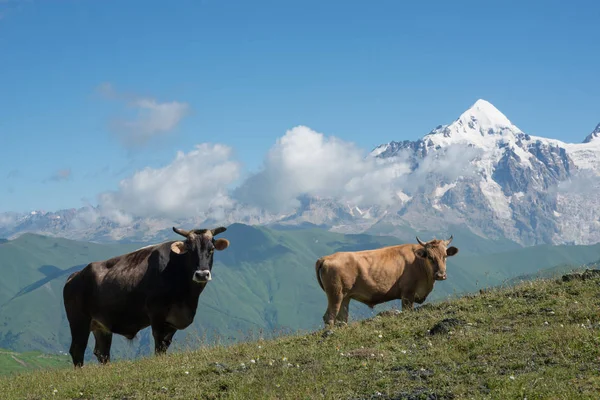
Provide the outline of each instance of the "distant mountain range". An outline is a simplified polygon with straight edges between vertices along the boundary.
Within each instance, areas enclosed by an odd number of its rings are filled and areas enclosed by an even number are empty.
[[[368,156],[392,163],[408,163],[411,173],[405,178],[412,181],[398,192],[394,205],[362,207],[327,198],[302,197],[298,208],[285,215],[275,214],[238,203],[217,221],[209,213],[188,219],[174,220],[155,218],[137,218],[130,224],[122,225],[108,218],[96,215],[92,207],[47,212],[15,213],[0,213],[0,237],[14,238],[25,231],[74,239],[103,242],[118,240],[122,242],[155,241],[169,236],[172,226],[209,226],[238,222],[257,225],[297,227],[316,225],[338,232],[401,235],[406,227],[447,233],[449,226],[462,226],[482,237],[496,239],[505,238],[522,245],[549,244],[588,244],[600,242],[600,124],[580,143],[565,143],[557,140],[529,135],[523,132],[488,101],[480,100],[449,125],[440,125],[419,140],[385,143],[372,150]]]

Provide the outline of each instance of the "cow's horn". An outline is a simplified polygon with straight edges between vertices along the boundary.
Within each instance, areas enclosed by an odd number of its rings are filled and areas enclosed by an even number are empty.
[[[449,246],[453,239],[453,235],[451,235],[449,239],[444,242],[446,242],[446,246]]]
[[[426,243],[425,243],[419,239],[418,235],[416,238],[416,239],[419,244],[425,247],[426,245]]]
[[[212,229],[211,232],[213,236],[215,236],[221,233],[226,231],[226,228],[224,227],[217,227],[219,228]]]
[[[189,231],[184,230],[179,228],[173,227],[173,231],[178,234],[183,236],[186,237],[189,235]]]

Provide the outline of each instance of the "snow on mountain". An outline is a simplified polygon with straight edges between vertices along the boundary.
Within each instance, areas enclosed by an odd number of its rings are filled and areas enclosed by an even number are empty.
[[[600,126],[582,143],[573,144],[526,134],[490,103],[484,100],[478,100],[457,119],[448,125],[439,126],[417,141],[393,142],[379,146],[370,153],[371,157],[383,158],[408,157],[413,159],[415,171],[426,157],[457,145],[478,149],[478,154],[467,161],[477,172],[469,178],[460,177],[452,181],[439,179],[431,192],[413,196],[412,200],[401,212],[403,218],[417,222],[427,206],[442,212],[444,216],[466,222],[471,228],[489,236],[503,236],[526,244],[564,242],[563,234],[569,234],[569,240],[582,243],[600,241],[600,231],[596,232],[595,227],[600,228],[600,209],[591,200],[581,195],[581,189],[569,193],[562,184],[578,177],[580,172],[592,172],[588,179],[600,171]],[[579,233],[568,227],[586,225],[585,232]],[[585,206],[587,211],[586,221],[579,221],[584,214],[576,210]],[[445,217],[436,214],[438,220]]]
[[[600,122],[593,131],[584,139],[583,143],[591,143],[593,140],[595,144],[596,143],[599,141],[600,141]]]
[[[325,226],[334,231],[361,234],[379,223],[395,226],[411,225],[415,228],[438,230],[450,224],[464,224],[477,234],[492,238],[508,238],[523,244],[558,243],[595,243],[600,241],[600,157],[600,125],[581,143],[565,143],[558,140],[529,135],[516,126],[501,112],[488,101],[480,99],[451,123],[438,126],[419,140],[384,143],[372,150],[368,156],[375,159],[409,164],[411,171],[395,189],[394,205],[358,205],[333,199],[302,196],[298,199],[300,204],[294,211],[285,215],[278,215],[241,204],[226,212],[213,210],[194,218],[171,220],[146,218],[124,223],[115,220],[91,207],[59,211],[52,213],[38,211],[21,214],[0,212],[0,237],[13,237],[22,232],[36,232],[78,239],[105,241],[109,240],[148,241],[169,237],[171,226],[195,226],[233,223],[295,225],[312,224]]]

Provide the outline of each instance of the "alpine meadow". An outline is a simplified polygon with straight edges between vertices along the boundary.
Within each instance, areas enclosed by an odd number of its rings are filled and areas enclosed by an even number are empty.
[[[597,77],[600,3],[583,0],[568,5],[560,2],[371,2],[167,1],[124,2],[0,0],[0,133],[0,399],[338,399],[342,400],[600,399],[600,81]]]

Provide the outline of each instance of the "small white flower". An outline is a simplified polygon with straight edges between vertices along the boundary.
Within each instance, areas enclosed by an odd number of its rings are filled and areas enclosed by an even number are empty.
[[[251,358],[250,363],[255,364],[256,362],[253,358],[252,360]]]
[[[262,349],[262,346],[260,345],[257,346],[259,347],[257,348]]]
[[[381,338],[383,337],[382,334],[379,334],[378,337]]]
[[[549,325],[548,321],[546,321],[545,320],[544,325]]]
[[[408,352],[405,350],[401,350],[401,353],[405,354]]]
[[[565,326],[562,324],[560,324],[560,327],[563,328]]]
[[[371,357],[375,357],[375,353],[374,355],[372,352]]]
[[[268,364],[270,365],[268,366],[272,366],[274,364],[274,360],[270,360]]]
[[[53,395],[56,395],[58,392],[58,390],[56,389],[53,390]]]
[[[189,375],[189,371],[187,371],[183,372],[187,375]]]
[[[514,380],[515,380],[515,378],[512,374],[509,378],[509,379]]]

